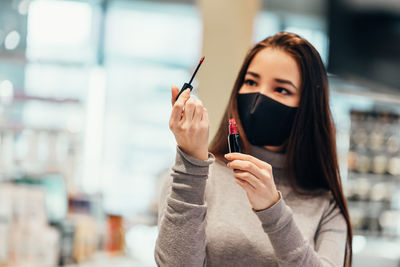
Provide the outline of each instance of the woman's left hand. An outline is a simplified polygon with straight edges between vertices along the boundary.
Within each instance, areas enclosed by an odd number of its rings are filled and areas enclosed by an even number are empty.
[[[252,156],[240,153],[228,153],[224,157],[232,162],[227,163],[228,168],[233,169],[237,184],[241,186],[246,192],[249,201],[253,209],[257,211],[269,208],[279,201],[280,197],[275,185],[271,165]]]

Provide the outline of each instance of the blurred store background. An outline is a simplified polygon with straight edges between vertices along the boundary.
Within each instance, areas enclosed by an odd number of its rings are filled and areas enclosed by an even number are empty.
[[[175,160],[175,141],[168,127],[170,108],[170,85],[181,85],[187,81],[200,56],[205,55],[206,61],[195,84],[199,86],[198,94],[213,115],[212,125],[219,123],[219,116],[244,54],[251,44],[279,31],[296,32],[310,41],[320,53],[330,73],[331,103],[338,131],[337,136],[342,175],[354,230],[354,266],[400,266],[400,2],[396,0],[324,0],[215,1],[211,0],[0,0],[0,266],[155,266],[153,251],[157,233],[157,198],[161,178]]]

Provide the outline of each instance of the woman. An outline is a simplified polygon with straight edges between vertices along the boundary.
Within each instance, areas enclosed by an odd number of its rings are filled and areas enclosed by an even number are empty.
[[[184,92],[173,105],[170,121],[170,127],[178,143],[176,161],[162,194],[159,211],[159,232],[155,252],[156,263],[161,266],[351,266],[351,247],[352,233],[346,201],[343,195],[337,160],[334,127],[330,111],[327,75],[319,55],[312,45],[297,35],[289,33],[279,33],[258,43],[250,51],[244,61],[234,86],[226,111],[216,135],[208,148],[208,113],[200,101],[190,95],[189,91]],[[228,134],[227,123],[230,118],[236,119],[243,146],[244,153],[228,153],[227,138]],[[180,90],[173,86],[172,95],[173,101]]]

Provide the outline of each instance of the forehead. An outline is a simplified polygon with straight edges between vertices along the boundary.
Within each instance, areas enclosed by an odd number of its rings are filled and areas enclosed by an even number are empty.
[[[299,67],[295,59],[290,55],[286,52],[282,50],[273,48],[264,48],[255,55],[249,66],[247,71],[251,72],[255,72],[261,76],[261,78],[267,78],[275,79],[273,78],[284,79],[289,80],[296,85],[297,88],[300,88],[301,80],[301,76]]]

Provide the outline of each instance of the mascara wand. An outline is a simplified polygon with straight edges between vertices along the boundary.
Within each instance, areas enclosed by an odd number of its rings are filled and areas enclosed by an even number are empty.
[[[196,74],[205,58],[204,55],[200,60],[200,61],[195,70],[189,82],[190,83],[184,83],[184,84],[175,100],[176,101],[178,99],[182,92],[189,88],[191,92],[193,88],[193,85],[192,87],[191,83],[193,80]]]

